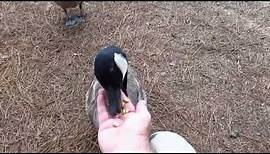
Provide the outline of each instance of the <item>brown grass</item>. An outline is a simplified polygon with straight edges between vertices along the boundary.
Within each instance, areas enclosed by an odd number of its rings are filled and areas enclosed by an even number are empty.
[[[270,7],[269,3],[257,2],[86,2],[84,6],[87,16],[86,22],[74,28],[66,28],[63,22],[64,12],[51,2],[0,2],[0,37],[0,152],[99,152],[95,130],[86,116],[84,107],[85,94],[89,86],[93,74],[92,63],[95,54],[99,49],[107,44],[113,43],[119,45],[127,52],[131,65],[135,67],[148,94],[149,106],[153,119],[153,130],[173,130],[184,137],[200,152],[270,152],[270,54],[269,50],[270,34]]]

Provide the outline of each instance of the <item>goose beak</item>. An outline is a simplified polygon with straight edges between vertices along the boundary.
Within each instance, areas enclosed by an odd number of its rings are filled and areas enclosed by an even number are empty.
[[[121,92],[120,88],[114,88],[110,87],[105,91],[107,92],[107,96],[109,101],[108,112],[109,110],[110,115],[114,117],[115,116],[119,113],[121,113]]]

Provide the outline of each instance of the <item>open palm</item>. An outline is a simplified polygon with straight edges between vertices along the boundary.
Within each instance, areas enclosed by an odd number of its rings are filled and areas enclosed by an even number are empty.
[[[124,115],[119,115],[113,119],[108,113],[106,108],[107,100],[106,95],[103,89],[98,92],[97,104],[99,128],[98,133],[98,141],[102,152],[150,152],[149,137],[150,130],[151,126],[151,116],[147,109],[145,102],[141,101],[137,103],[136,110],[132,103],[127,103],[124,107],[130,111],[130,112]],[[123,92],[123,97],[126,97]]]

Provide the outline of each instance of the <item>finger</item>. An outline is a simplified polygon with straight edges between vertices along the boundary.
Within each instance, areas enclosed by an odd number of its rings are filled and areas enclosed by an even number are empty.
[[[147,107],[146,102],[142,100],[138,102],[136,106],[136,111],[137,113],[148,114],[149,113]]]
[[[106,105],[106,100],[105,91],[103,88],[98,91],[97,102],[98,120],[99,124],[100,124],[107,120],[108,118],[109,120],[109,113],[107,112]]]
[[[126,99],[124,100],[128,100],[128,103],[125,103],[124,107],[125,105],[125,109],[126,109],[130,112],[135,112],[135,107],[129,98],[121,91],[122,95],[121,94],[122,100]]]

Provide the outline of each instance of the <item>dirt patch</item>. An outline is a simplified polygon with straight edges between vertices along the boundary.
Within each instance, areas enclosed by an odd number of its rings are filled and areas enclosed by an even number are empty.
[[[86,2],[84,8],[87,14],[86,22],[75,28],[66,28],[63,21],[64,13],[59,7],[49,2],[0,2],[0,10],[0,37],[0,152],[99,152],[95,131],[85,113],[85,96],[93,74],[92,65],[93,58],[99,49],[108,44],[114,43],[120,46],[126,51],[131,64],[140,74],[140,79],[148,94],[149,106],[153,119],[154,130],[170,130],[178,133],[186,138],[195,148],[199,152],[270,152],[270,122],[270,77],[269,26],[270,4],[261,2]]]

